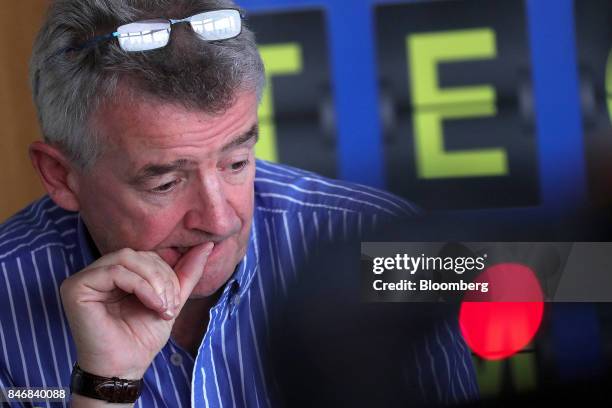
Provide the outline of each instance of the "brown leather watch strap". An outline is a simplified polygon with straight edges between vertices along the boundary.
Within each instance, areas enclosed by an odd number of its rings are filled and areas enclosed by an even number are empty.
[[[133,403],[140,397],[143,380],[128,380],[115,377],[110,378],[98,376],[84,371],[79,367],[77,362],[73,368],[72,372],[70,389],[72,393],[95,399],[102,400],[113,403]]]

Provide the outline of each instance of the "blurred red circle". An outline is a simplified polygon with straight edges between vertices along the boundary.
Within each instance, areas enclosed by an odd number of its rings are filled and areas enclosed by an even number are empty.
[[[474,282],[488,282],[488,293],[468,293],[461,304],[459,319],[461,332],[467,344],[476,354],[485,359],[494,360],[506,358],[518,352],[531,342],[538,330],[542,320],[544,304],[542,291],[538,279],[530,268],[524,265],[515,263],[504,263],[487,268]]]

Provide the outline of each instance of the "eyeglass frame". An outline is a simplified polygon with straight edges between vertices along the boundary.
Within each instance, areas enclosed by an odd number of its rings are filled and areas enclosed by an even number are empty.
[[[117,26],[113,32],[96,36],[76,46],[70,46],[62,48],[48,58],[48,60],[55,56],[68,52],[84,50],[85,49],[90,48],[102,42],[117,38],[122,34],[117,31],[116,30],[122,26],[139,22],[153,20],[157,20],[168,21],[170,24],[168,28],[170,35],[173,25],[181,23],[190,23],[189,19],[199,14],[202,14],[208,12],[226,10],[233,10],[238,12],[241,20],[240,31],[235,36],[217,40],[208,40],[209,42],[224,41],[230,39],[235,38],[241,34],[243,26],[242,22],[246,17],[246,15],[242,9],[229,7],[223,7],[225,8],[211,9],[202,11],[182,19],[158,18],[159,19],[138,20]],[[126,51],[124,52],[142,52],[151,51],[165,47],[167,44],[164,46],[150,50]]]
[[[68,52],[79,51],[92,47],[102,42],[117,38],[120,33],[118,31],[114,31],[111,33],[95,36],[81,44],[74,46],[69,46],[61,48],[45,59],[45,63],[60,55]],[[242,22],[246,17],[245,12],[239,8],[226,7],[222,8],[204,10],[193,15],[180,19],[168,19],[160,18],[156,20],[166,20],[170,22],[169,31],[169,35],[172,31],[171,26],[179,23],[190,22],[189,19],[196,15],[208,12],[223,10],[233,10],[238,12],[241,20],[240,31],[235,36],[219,40],[207,40],[210,42],[224,41],[239,36],[242,32],[243,26]],[[34,83],[34,95],[38,95],[38,89],[39,77],[41,68],[40,67],[36,69]],[[167,44],[161,47],[150,50],[132,51],[124,51],[127,52],[144,52],[164,48]],[[121,24],[114,29],[117,30],[121,26],[147,20],[137,20],[130,23]]]

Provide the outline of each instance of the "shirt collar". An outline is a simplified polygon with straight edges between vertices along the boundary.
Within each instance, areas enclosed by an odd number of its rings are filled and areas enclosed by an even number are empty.
[[[254,213],[249,238],[248,247],[244,257],[237,265],[234,273],[228,281],[224,290],[224,291],[231,290],[237,293],[243,294],[247,291],[256,272],[257,272],[259,263],[257,245],[257,216],[256,218],[257,209]]]

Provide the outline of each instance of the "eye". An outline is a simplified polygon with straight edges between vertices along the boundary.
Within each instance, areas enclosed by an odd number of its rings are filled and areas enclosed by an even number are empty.
[[[176,185],[181,181],[179,180],[173,180],[173,181],[166,183],[152,189],[151,191],[154,193],[159,193],[164,194],[162,193],[167,193],[173,190]]]
[[[232,163],[230,167],[233,172],[238,172],[244,168],[249,164],[249,160],[245,160],[233,163]]]

